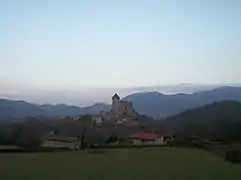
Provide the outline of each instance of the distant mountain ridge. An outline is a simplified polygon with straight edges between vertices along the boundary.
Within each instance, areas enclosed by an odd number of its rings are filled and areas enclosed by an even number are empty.
[[[141,114],[153,117],[157,119],[162,119],[182,112],[186,110],[212,103],[227,100],[232,100],[241,102],[241,87],[236,87],[226,86],[211,90],[198,92],[191,94],[180,93],[172,95],[166,95],[156,91],[152,92],[144,92],[132,94],[127,96],[123,98],[123,100],[132,101],[135,110],[140,114]],[[0,99],[0,119],[19,119],[23,118],[27,116],[32,116],[36,117],[40,116],[49,117],[55,117],[74,116],[84,114],[97,114],[101,111],[109,111],[111,106],[107,104],[101,103],[97,103],[91,106],[85,107],[71,106],[63,104],[55,105],[44,104],[44,105],[31,104],[24,101],[13,101],[4,99]]]
[[[177,114],[186,110],[186,109],[190,109],[194,108],[215,102],[227,100],[233,100],[241,102],[241,87],[233,87],[225,86],[208,91],[204,91],[198,92],[191,94],[186,94],[182,93],[171,95],[165,95],[161,93],[157,92],[136,93],[128,96],[123,99],[127,100],[132,101],[135,109],[141,114],[143,114],[157,118],[163,118]]]
[[[102,103],[97,103],[91,106],[81,108],[81,107],[62,104],[55,105],[45,104],[41,105],[30,103],[28,103],[24,101],[15,101],[4,99],[0,99],[0,120],[6,120],[11,119],[16,120],[20,120],[27,117],[59,117],[74,116],[86,114],[96,114],[100,112],[100,109],[104,111],[107,111],[110,107],[109,105]]]

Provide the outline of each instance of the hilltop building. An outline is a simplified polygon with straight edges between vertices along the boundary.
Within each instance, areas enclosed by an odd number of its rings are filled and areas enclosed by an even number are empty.
[[[132,102],[123,100],[122,101],[118,94],[115,93],[112,97],[112,103],[111,110],[104,114],[98,116],[100,117],[93,117],[93,121],[98,124],[97,121],[103,123],[109,123],[107,122],[114,123],[121,123],[126,121],[130,121],[134,120],[137,115],[137,114],[134,109],[133,106]],[[99,120],[100,118],[101,120],[101,121]]]
[[[132,115],[134,111],[133,107],[132,102],[121,100],[120,101],[120,97],[116,94],[114,94],[112,98],[112,106],[111,113],[116,116],[125,116]]]

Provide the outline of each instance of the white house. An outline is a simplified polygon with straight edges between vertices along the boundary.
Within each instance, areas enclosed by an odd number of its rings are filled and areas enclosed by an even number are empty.
[[[101,116],[92,116],[93,123],[98,124],[102,124],[103,120],[103,117]]]
[[[167,143],[167,140],[170,139],[162,134],[156,133],[151,133],[139,132],[137,133],[136,133],[130,136],[129,138],[132,139],[133,143],[133,145],[162,145]]]
[[[79,149],[81,147],[81,143],[77,138],[73,137],[61,137],[55,136],[52,136],[48,137],[44,137],[42,140],[41,147],[46,148],[58,148],[75,149]]]

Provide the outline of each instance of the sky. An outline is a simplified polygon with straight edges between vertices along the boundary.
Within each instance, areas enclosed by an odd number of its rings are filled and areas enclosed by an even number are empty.
[[[86,104],[91,103],[97,99],[105,101],[117,89],[173,85],[182,83],[201,84],[241,84],[241,75],[240,71],[241,63],[241,0],[235,0],[130,0],[91,0],[87,1],[81,0],[0,0],[0,97],[4,98],[21,99],[42,103],[46,102],[51,103],[65,102],[75,104]]]

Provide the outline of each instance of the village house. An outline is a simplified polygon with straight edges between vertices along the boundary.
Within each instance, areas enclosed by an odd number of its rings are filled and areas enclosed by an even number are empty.
[[[158,133],[149,133],[143,132],[139,132],[134,134],[133,134],[129,137],[132,141],[134,146],[135,145],[162,145],[166,144],[170,139],[171,141],[171,137],[169,136]]]
[[[73,137],[61,137],[53,135],[51,136],[43,137],[41,145],[42,148],[60,148],[71,149],[71,150],[75,149],[79,149],[81,147],[81,143],[77,138]]]
[[[99,125],[97,124],[102,124],[103,122],[103,117],[100,115],[93,115],[92,118],[94,124]]]

